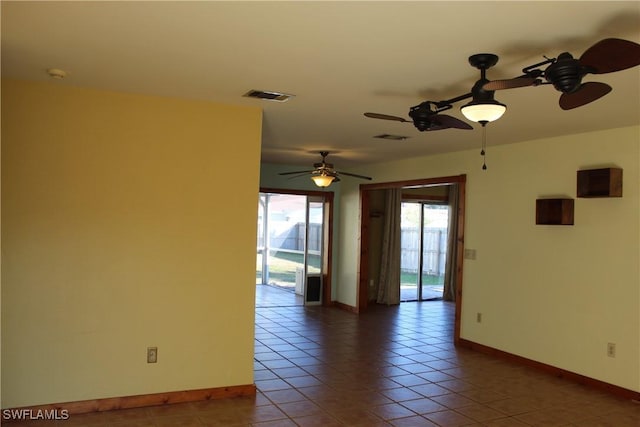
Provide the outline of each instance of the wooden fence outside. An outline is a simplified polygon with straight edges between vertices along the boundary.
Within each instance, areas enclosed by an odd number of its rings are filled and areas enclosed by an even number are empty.
[[[426,274],[440,276],[444,274],[445,269],[447,245],[447,228],[425,228],[423,238],[423,267],[422,272]],[[406,227],[401,230],[401,271],[417,274],[419,267],[419,228],[413,227]],[[271,236],[270,243],[271,249],[293,252],[302,252],[304,248],[304,223],[297,223],[285,231]],[[321,249],[322,224],[313,224],[309,225],[309,252],[314,253],[319,253]],[[263,248],[263,239],[259,236],[258,247]]]
[[[425,228],[423,235],[423,265],[422,272],[431,275],[435,275],[439,276],[444,275],[446,261],[447,243],[447,228]],[[419,239],[420,229],[415,227],[401,229],[401,270],[405,272],[417,273],[419,268]]]

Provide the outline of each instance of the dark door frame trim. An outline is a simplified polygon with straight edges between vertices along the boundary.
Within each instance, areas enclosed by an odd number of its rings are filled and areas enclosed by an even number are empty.
[[[360,251],[358,277],[357,304],[356,311],[361,313],[367,309],[368,301],[368,286],[367,282],[370,262],[368,251],[369,246],[370,210],[370,191],[384,189],[434,186],[438,186],[457,183],[459,189],[458,193],[457,232],[457,243],[456,264],[457,268],[456,285],[455,318],[454,341],[458,345],[460,338],[460,330],[462,303],[462,286],[464,251],[464,230],[466,187],[466,175],[462,175],[402,181],[360,185]]]

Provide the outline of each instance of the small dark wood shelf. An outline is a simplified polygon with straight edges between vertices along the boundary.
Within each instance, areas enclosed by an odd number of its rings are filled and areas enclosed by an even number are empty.
[[[558,198],[560,199],[536,199],[536,224],[541,225],[574,225],[574,200],[572,199]]]
[[[618,168],[602,168],[600,169],[581,170],[577,171],[577,197],[584,198],[613,197],[622,197],[622,169]]]

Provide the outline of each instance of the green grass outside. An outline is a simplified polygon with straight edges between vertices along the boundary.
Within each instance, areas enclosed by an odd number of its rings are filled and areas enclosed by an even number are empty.
[[[303,264],[303,255],[298,253],[284,252],[277,252],[271,255],[269,274],[269,282],[281,285],[287,285],[291,286],[295,284],[295,280],[296,268],[302,268]],[[423,286],[443,286],[443,276],[429,275],[424,274],[422,278]],[[401,272],[401,286],[417,286],[417,273],[407,272]],[[309,273],[320,273],[320,255],[309,254]],[[261,283],[262,254],[258,254],[256,267],[256,283]]]
[[[422,279],[422,286],[443,286],[444,280],[444,276],[432,275],[423,274]],[[417,273],[405,272],[401,272],[401,286],[417,286]]]
[[[303,254],[286,252],[276,252],[271,255],[269,262],[269,283],[274,283],[280,285],[291,286],[295,285],[296,268],[303,268]],[[320,255],[308,254],[308,273],[320,273]],[[257,254],[256,283],[261,283],[262,254]]]

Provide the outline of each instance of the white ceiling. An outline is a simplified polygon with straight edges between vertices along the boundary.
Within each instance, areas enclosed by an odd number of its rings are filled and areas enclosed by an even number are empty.
[[[175,97],[201,99],[231,104],[261,106],[264,111],[262,160],[271,163],[306,164],[319,160],[318,150],[332,151],[329,160],[342,167],[479,147],[481,136],[477,123],[473,132],[453,129],[419,133],[411,124],[365,118],[364,111],[407,117],[409,108],[425,100],[437,101],[468,93],[480,72],[468,64],[468,56],[486,51],[501,56],[497,65],[486,72],[489,79],[520,76],[522,68],[569,50],[576,57],[600,39],[614,37],[640,42],[640,2],[585,1],[407,2],[303,2],[213,2],[2,2],[2,76],[15,78],[46,81],[48,68],[61,68],[69,75],[57,84]],[[558,107],[559,94],[550,85],[498,91],[495,98],[509,106],[505,116],[487,127],[488,146],[559,135],[640,124],[640,67],[614,73],[587,77],[583,80],[609,83],[614,91],[600,100],[567,112]],[[297,96],[284,104],[241,97],[251,89],[286,92]],[[403,142],[371,138],[383,132],[411,137]],[[463,119],[458,109],[464,101],[446,113]]]

